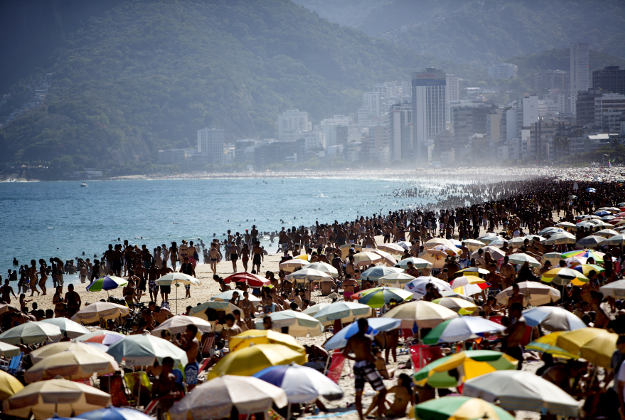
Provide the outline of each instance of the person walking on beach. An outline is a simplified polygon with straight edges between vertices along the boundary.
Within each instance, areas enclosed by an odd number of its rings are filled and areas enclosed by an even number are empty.
[[[221,254],[219,251],[218,244],[215,242],[213,242],[209,251],[209,259],[210,267],[213,272],[214,276],[216,274],[217,270],[217,264],[221,259]]]
[[[36,291],[38,295],[40,294],[39,290],[37,288],[37,284],[38,280],[37,275],[38,271],[36,265],[36,260],[32,259],[31,261],[31,265],[28,272],[29,278],[29,285],[31,290],[31,294],[30,297],[34,297],[33,296]]]
[[[172,242],[170,247],[169,250],[169,254],[172,270],[175,271],[176,269],[176,263],[178,255],[178,250],[176,242]]]
[[[355,361],[354,366],[355,388],[355,404],[360,419],[364,419],[362,403],[362,396],[364,389],[365,382],[368,382],[377,393],[378,413],[385,413],[384,403],[387,390],[384,385],[382,378],[375,366],[375,357],[372,348],[372,340],[366,335],[369,327],[368,321],[365,317],[358,320],[358,332],[353,336],[349,338],[342,354],[347,358]],[[355,354],[352,357],[351,353]]]
[[[81,299],[79,294],[76,291],[75,293],[73,284],[68,284],[68,291],[65,295],[65,300],[67,311],[67,317],[70,318],[80,309],[81,303]]]
[[[185,256],[183,260],[183,262],[180,268],[180,272],[181,272],[190,276],[195,277],[195,271],[193,265],[189,260],[189,257]],[[185,298],[191,298],[190,291],[190,286],[189,284],[185,284],[185,292],[186,290]]]
[[[1,298],[4,303],[9,304],[11,303],[11,295],[13,295],[13,297],[17,298],[17,297],[13,289],[10,285],[9,283],[9,279],[6,279],[3,286],[0,289],[0,294]]]
[[[47,267],[46,263],[44,259],[39,259],[40,268],[39,269],[40,280],[39,281],[39,286],[42,291],[42,295],[46,295],[47,290],[46,288],[46,284],[48,276],[47,271]]]
[[[256,273],[260,273],[262,260],[263,258],[263,250],[261,246],[259,241],[255,241],[252,251],[252,271],[256,270]]]

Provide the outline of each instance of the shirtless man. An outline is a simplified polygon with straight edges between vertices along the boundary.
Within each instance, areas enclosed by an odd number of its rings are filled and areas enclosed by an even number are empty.
[[[500,269],[501,276],[504,278],[503,288],[509,287],[514,281],[515,275],[516,277],[516,272],[513,265],[509,261],[509,257],[506,255],[503,260],[503,263]]]
[[[11,300],[11,295],[12,293],[13,297],[17,298],[17,297],[13,289],[10,285],[9,283],[9,279],[6,279],[4,284],[0,289],[0,293],[2,301],[7,304],[10,304]]]
[[[509,298],[508,303],[508,307],[509,311],[510,309],[515,303],[521,305],[521,307],[523,307],[525,298],[520,292],[519,285],[516,283],[512,285],[512,294]]]
[[[199,367],[197,360],[199,349],[199,342],[197,339],[197,335],[198,329],[196,325],[188,324],[184,334],[181,338],[179,343],[177,343],[179,347],[186,351],[188,362],[184,369],[187,386],[191,388],[197,384],[197,379],[199,371]]]
[[[380,375],[375,366],[375,357],[371,349],[372,341],[366,334],[369,327],[367,318],[360,318],[358,321],[358,332],[353,336],[349,338],[342,354],[347,358],[355,361],[354,365],[355,387],[355,403],[360,419],[364,419],[362,407],[362,398],[365,382],[368,382],[378,393],[378,413],[385,413],[384,403],[387,390]],[[350,353],[354,353],[353,357]]]
[[[522,340],[525,333],[526,322],[522,315],[522,305],[517,302],[513,303],[508,310],[510,321],[511,321],[506,330],[503,349],[506,354],[518,360],[517,370],[521,370],[523,360]]]
[[[154,397],[159,399],[159,409],[158,407],[159,414],[158,418],[162,418],[162,414],[168,411],[173,406],[174,402],[181,398],[181,393],[176,384],[176,380],[175,376],[172,372],[174,364],[174,360],[168,356],[162,359],[162,368],[157,380],[154,382],[153,389]]]

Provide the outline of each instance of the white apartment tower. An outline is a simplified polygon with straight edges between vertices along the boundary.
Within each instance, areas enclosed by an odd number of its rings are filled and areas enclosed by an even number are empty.
[[[577,43],[570,47],[570,99],[571,111],[574,115],[576,111],[576,101],[578,92],[588,90],[591,86],[590,60],[589,55],[589,46],[584,43]]]
[[[414,73],[412,79],[412,96],[413,118],[416,154],[415,157],[418,161],[425,161],[428,157],[428,147],[436,135],[445,129],[446,121],[446,97],[445,93],[446,89],[446,76],[444,72],[440,70],[432,68],[428,68],[424,71],[419,73]]]

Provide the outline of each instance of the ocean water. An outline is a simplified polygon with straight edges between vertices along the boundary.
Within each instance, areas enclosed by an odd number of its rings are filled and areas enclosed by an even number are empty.
[[[288,178],[239,178],[231,179],[90,181],[86,188],[75,182],[0,183],[0,224],[2,235],[2,251],[0,255],[0,274],[5,275],[15,256],[22,265],[33,259],[59,257],[64,260],[83,255],[87,257],[100,256],[109,244],[128,239],[131,243],[146,244],[151,248],[162,243],[201,238],[207,243],[215,236],[221,238],[227,229],[241,232],[255,224],[260,232],[276,231],[282,226],[313,225],[317,219],[321,223],[352,220],[358,215],[368,215],[403,208],[410,208],[434,202],[449,184],[458,184],[458,180],[433,182],[412,179]],[[394,190],[416,187],[424,194],[418,197],[400,197],[393,195]],[[276,244],[264,243],[269,251],[275,250]]]

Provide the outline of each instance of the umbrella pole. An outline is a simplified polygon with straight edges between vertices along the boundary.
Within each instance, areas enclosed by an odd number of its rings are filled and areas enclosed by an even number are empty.
[[[177,306],[178,300],[177,295],[178,285],[176,282],[175,286],[176,290],[176,298],[175,296],[176,303],[175,307],[176,309],[175,308],[176,315],[178,314],[177,311]]]
[[[289,420],[291,416],[291,403],[288,403],[287,409],[287,413],[286,420]]]

